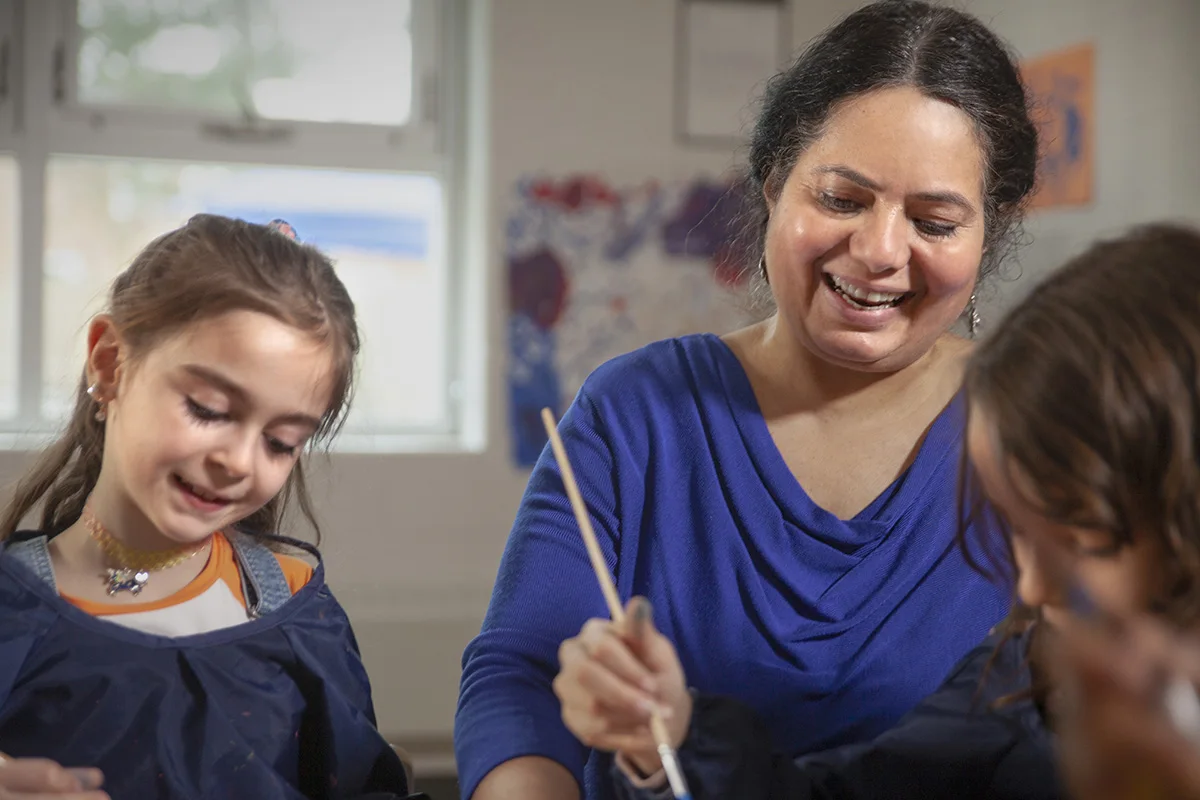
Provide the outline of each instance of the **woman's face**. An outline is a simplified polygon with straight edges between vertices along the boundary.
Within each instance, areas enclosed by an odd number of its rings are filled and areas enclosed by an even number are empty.
[[[876,90],[848,101],[834,110],[821,136],[801,156],[777,193],[767,188],[770,216],[765,247],[768,276],[781,323],[804,345],[825,361],[861,371],[895,371],[918,360],[962,313],[973,291],[984,249],[984,159],[969,118],[954,106],[928,97],[911,87]]]
[[[1099,606],[1122,614],[1151,611],[1164,588],[1161,554],[1154,536],[1135,537],[1132,545],[1117,547],[1111,535],[1104,531],[1066,525],[1047,519],[1027,498],[1036,497],[1034,483],[1015,466],[1002,464],[996,445],[996,432],[984,410],[971,408],[966,444],[971,464],[990,503],[1009,525],[1017,575],[1017,594],[1024,605],[1040,609],[1044,620],[1052,625],[1062,625],[1070,620],[1071,611],[1060,571],[1066,564]],[[1059,564],[1047,563],[1052,558]]]

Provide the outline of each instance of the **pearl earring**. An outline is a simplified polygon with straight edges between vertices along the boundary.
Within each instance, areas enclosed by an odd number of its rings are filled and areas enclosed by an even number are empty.
[[[99,383],[88,386],[86,392],[90,398],[97,403],[97,409],[95,412],[94,417],[97,422],[105,422],[107,415],[106,404],[99,394]]]

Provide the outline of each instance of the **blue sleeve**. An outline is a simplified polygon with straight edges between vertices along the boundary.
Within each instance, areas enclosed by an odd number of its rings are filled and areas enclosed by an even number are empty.
[[[523,756],[542,756],[563,765],[583,785],[583,771],[589,752],[564,726],[551,684],[559,668],[557,651],[563,640],[578,634],[586,619],[608,615],[553,455],[547,446],[533,470],[505,550],[482,631],[465,650],[455,729],[455,747],[462,797],[470,797],[484,776],[502,763]],[[559,430],[610,571],[616,566],[616,542],[619,534],[616,459],[596,410],[585,393],[586,386],[560,421]]]

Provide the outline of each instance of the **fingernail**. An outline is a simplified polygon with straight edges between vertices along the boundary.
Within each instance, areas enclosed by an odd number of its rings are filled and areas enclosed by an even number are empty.
[[[634,613],[635,621],[642,622],[646,620],[650,617],[650,604],[648,600],[642,599],[636,605]]]
[[[102,775],[97,771],[92,769],[68,768],[67,772],[71,775],[78,781],[81,790],[91,790],[98,789],[103,783]]]

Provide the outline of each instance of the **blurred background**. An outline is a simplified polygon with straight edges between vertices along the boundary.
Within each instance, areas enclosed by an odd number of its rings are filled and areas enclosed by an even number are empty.
[[[480,626],[502,549],[531,463],[542,445],[535,412],[542,404],[563,410],[586,373],[607,358],[655,339],[698,330],[724,331],[746,318],[732,236],[742,143],[764,80],[807,40],[861,3],[854,0],[0,0],[0,479],[9,484],[61,423],[82,364],[84,328],[112,278],[153,238],[203,210],[263,222],[280,216],[333,257],[358,306],[365,339],[359,395],[346,432],[314,480],[331,582],[355,624],[373,684],[381,729],[413,753],[421,786],[439,800],[455,797],[451,737],[461,651]],[[1027,227],[1030,242],[982,297],[985,327],[1089,240],[1138,221],[1164,218],[1200,221],[1199,1],[1195,0],[962,0],[1016,47],[1040,96],[1047,146],[1043,192]]]

